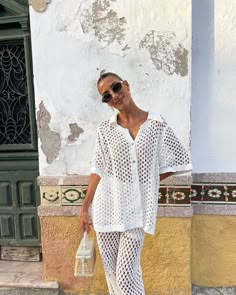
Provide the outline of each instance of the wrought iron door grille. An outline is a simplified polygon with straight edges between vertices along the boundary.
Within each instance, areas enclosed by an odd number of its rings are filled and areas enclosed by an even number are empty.
[[[31,144],[31,135],[30,120],[28,100],[28,95],[27,80],[25,62],[24,40],[21,40],[14,41],[0,42],[0,145],[23,144]]]

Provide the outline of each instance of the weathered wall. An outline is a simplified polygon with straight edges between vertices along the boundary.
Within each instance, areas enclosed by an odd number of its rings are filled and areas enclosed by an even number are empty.
[[[235,271],[236,269],[236,233],[235,229],[236,225],[236,216],[230,216],[194,215],[192,222],[192,256],[191,260],[192,268],[192,283],[196,285],[212,287],[225,286],[236,286],[236,281]]]
[[[156,232],[154,236],[146,235],[145,241],[142,253],[142,267],[145,289],[146,294],[154,294],[165,295],[170,294],[187,295],[191,294],[191,267],[190,263],[191,218],[159,218]],[[46,279],[58,281],[61,287],[67,291],[86,291],[90,294],[96,293],[106,294],[107,288],[102,263],[97,249],[97,259],[95,269],[95,275],[93,279],[76,278],[73,276],[74,260],[76,249],[81,238],[81,234],[79,228],[79,217],[66,217],[59,216],[55,217],[41,217],[42,239],[42,245],[44,264],[44,272]],[[92,236],[95,236],[93,231]]]
[[[71,1],[55,0],[50,3],[44,13],[36,13],[31,6],[30,11],[35,93],[38,120],[40,175],[89,174],[89,163],[93,149],[97,124],[104,119],[109,117],[113,113],[107,106],[102,104],[96,89],[96,81],[102,71],[115,71],[130,82],[133,97],[139,106],[147,110],[153,110],[163,114],[174,129],[182,142],[188,149],[190,130],[190,89],[191,67],[191,0],[150,0],[142,1],[130,0],[127,6],[127,1],[105,0]]]
[[[236,22],[235,18],[236,10],[236,2],[233,0],[220,1],[222,0],[210,0],[208,1],[193,1],[193,15],[192,26],[193,30],[192,73],[192,125],[191,129],[192,141],[192,156],[194,172],[235,172],[235,152],[236,138],[235,134],[236,116],[235,84],[236,70],[235,62],[236,58]]]

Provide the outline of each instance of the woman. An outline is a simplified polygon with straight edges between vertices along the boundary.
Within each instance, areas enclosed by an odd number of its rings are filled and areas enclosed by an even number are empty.
[[[126,80],[122,80],[116,73],[105,73],[99,79],[97,83],[98,90],[102,97],[102,101],[119,112],[110,119],[102,122],[98,128],[96,144],[86,196],[81,211],[81,230],[90,232],[90,220],[88,209],[93,199],[92,214],[93,226],[96,232],[99,249],[103,262],[108,286],[110,294],[118,295],[123,294],[128,295],[145,294],[140,265],[140,255],[145,233],[154,234],[155,228],[158,198],[159,182],[175,172],[191,169],[190,159],[187,153],[163,118],[157,114],[144,111],[137,107],[131,96],[129,84]]]

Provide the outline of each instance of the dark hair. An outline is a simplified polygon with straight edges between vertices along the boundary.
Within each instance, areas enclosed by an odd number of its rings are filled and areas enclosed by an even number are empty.
[[[116,74],[111,72],[106,72],[108,73],[103,73],[99,78],[97,81],[97,85],[104,79],[109,76],[112,76],[117,78],[122,81],[123,80],[120,76]]]

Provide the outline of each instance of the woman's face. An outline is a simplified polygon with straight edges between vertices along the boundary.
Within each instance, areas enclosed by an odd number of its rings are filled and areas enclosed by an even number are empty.
[[[111,75],[105,78],[99,82],[98,86],[98,90],[102,97],[107,94],[111,94],[111,99],[107,104],[112,107],[120,111],[121,111],[126,108],[131,101],[131,95],[129,89],[129,85],[127,81],[120,81],[118,78]],[[115,87],[113,91],[112,88],[117,82],[121,83],[121,88],[118,92],[114,92]]]

